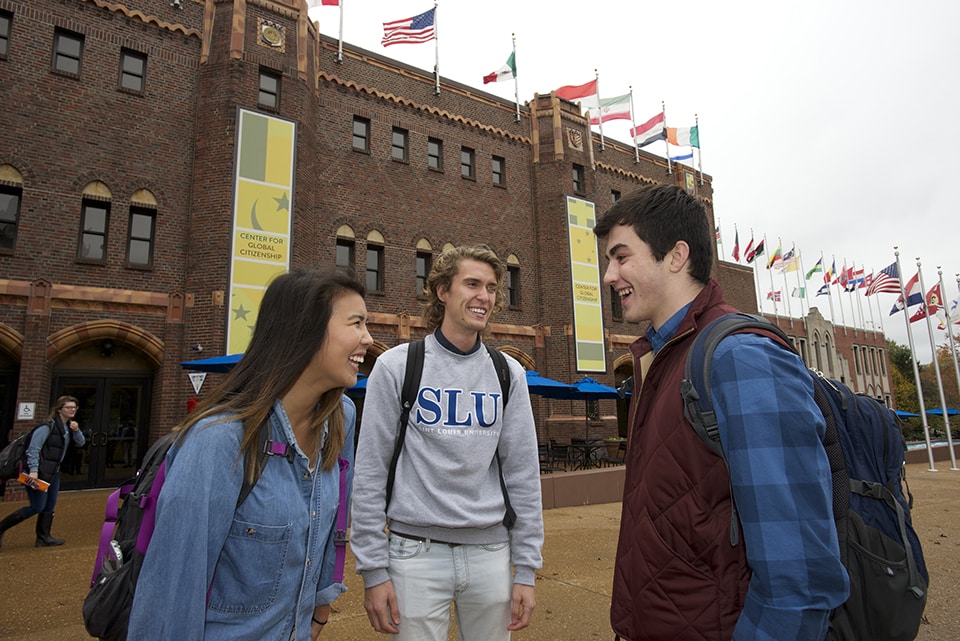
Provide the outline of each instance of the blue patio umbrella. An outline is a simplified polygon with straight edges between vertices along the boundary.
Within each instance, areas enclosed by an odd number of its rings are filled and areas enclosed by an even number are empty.
[[[575,389],[567,398],[584,399],[613,399],[620,398],[620,394],[616,388],[600,383],[594,379],[589,377],[585,377],[572,384]]]
[[[227,373],[239,362],[243,355],[242,353],[213,357],[191,361],[181,362],[181,367],[187,370],[214,373]]]
[[[576,390],[573,386],[559,381],[542,376],[538,372],[527,370],[526,375],[529,392],[535,394],[548,398],[567,399],[572,398],[570,395]]]
[[[904,411],[899,409],[894,411],[899,418],[904,418],[919,417],[920,415],[916,413]]]
[[[941,416],[944,414],[942,408],[936,408],[927,410],[926,409],[926,414]],[[952,408],[947,408],[947,415],[952,416],[960,414],[960,410]]]
[[[607,399],[616,399],[621,398],[620,394],[616,388],[601,383],[590,377],[584,377],[573,383],[574,390],[565,398],[576,399],[592,400]],[[588,413],[585,411],[585,435],[589,438],[589,420]]]

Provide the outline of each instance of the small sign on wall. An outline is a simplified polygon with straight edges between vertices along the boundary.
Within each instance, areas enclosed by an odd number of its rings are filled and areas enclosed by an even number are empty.
[[[32,402],[22,402],[18,403],[17,420],[33,420],[35,417],[35,412],[36,404]]]

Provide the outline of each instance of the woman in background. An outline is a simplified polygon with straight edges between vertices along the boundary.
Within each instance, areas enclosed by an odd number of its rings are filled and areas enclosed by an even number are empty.
[[[60,483],[60,468],[67,455],[71,442],[76,449],[85,445],[85,438],[75,418],[78,408],[78,398],[71,396],[62,396],[57,399],[48,417],[48,421],[35,427],[25,452],[25,464],[23,469],[33,481],[39,479],[50,484],[44,489],[31,485],[26,485],[29,505],[18,510],[0,521],[0,546],[5,531],[36,514],[38,515],[36,526],[36,547],[64,545],[65,540],[51,537],[51,529]]]

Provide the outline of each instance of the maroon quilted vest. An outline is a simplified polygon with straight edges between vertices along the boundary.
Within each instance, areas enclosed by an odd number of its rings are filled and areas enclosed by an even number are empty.
[[[627,641],[729,641],[741,611],[750,576],[742,544],[733,548],[730,542],[731,507],[729,477],[724,461],[703,444],[683,416],[680,388],[686,355],[697,332],[719,316],[736,310],[724,302],[718,284],[712,279],[693,301],[674,338],[654,357],[631,410],[621,525],[614,576],[610,623],[615,633]],[[631,346],[637,376],[639,358],[652,349],[643,337]]]

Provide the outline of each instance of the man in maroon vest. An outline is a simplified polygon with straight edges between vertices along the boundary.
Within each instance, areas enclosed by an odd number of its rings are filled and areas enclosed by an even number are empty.
[[[607,211],[594,230],[609,261],[603,280],[620,296],[624,320],[650,323],[645,335],[630,346],[636,381],[631,404],[621,527],[614,576],[611,622],[617,637],[630,641],[716,641],[759,639],[822,641],[827,633],[830,610],[846,601],[849,580],[841,562],[832,511],[830,468],[821,441],[826,424],[813,399],[813,386],[801,358],[757,332],[735,334],[720,341],[710,365],[710,381],[726,463],[702,442],[684,417],[680,389],[686,355],[698,332],[715,318],[736,310],[724,302],[718,283],[709,276],[713,265],[713,230],[699,201],[678,187],[653,185],[624,197]],[[739,521],[730,519],[735,502]]]

